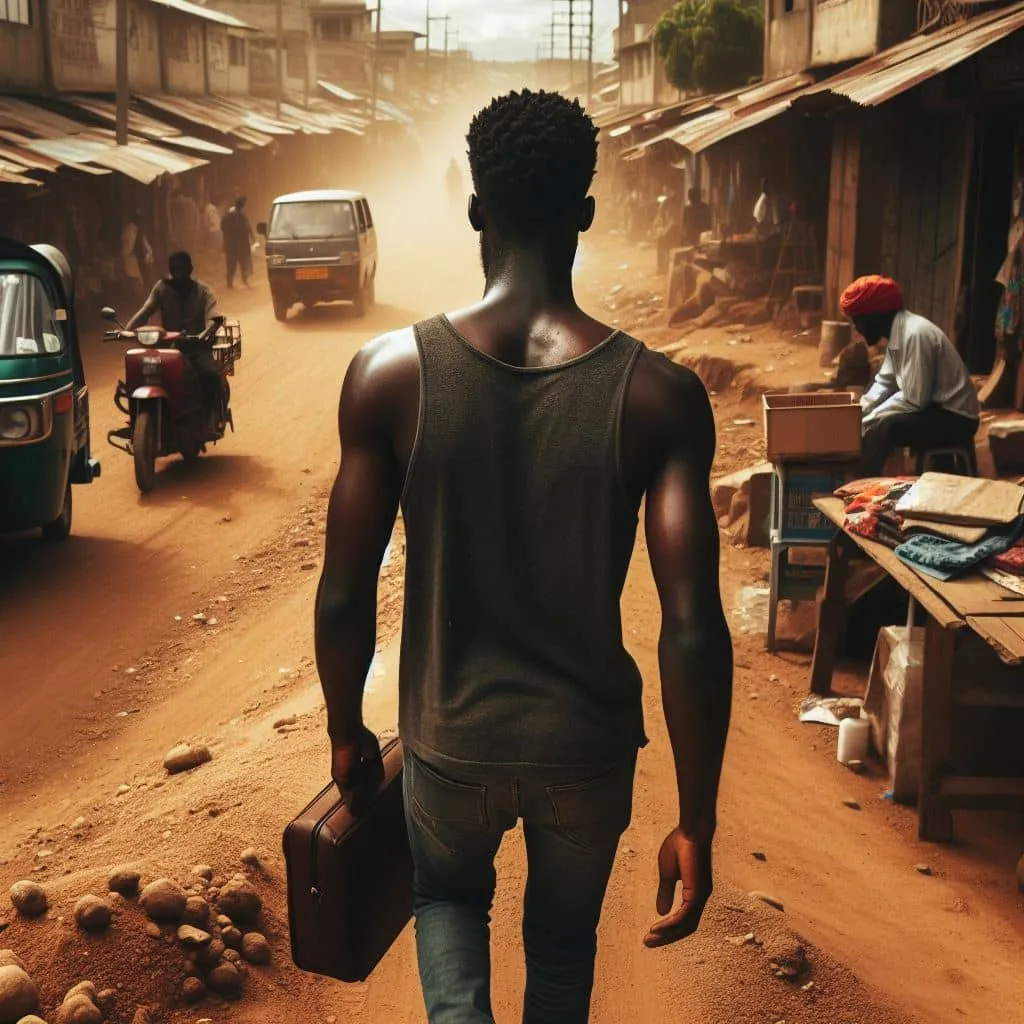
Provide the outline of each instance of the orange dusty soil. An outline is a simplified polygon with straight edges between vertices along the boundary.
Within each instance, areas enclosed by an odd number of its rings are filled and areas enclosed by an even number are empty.
[[[16,951],[39,989],[44,1019],[53,1024],[63,994],[81,980],[107,991],[107,1020],[130,1023],[140,1006],[166,1024],[305,1022],[423,1024],[410,928],[366,984],[347,986],[299,973],[289,962],[281,830],[328,778],[324,717],[312,660],[312,619],[326,492],[337,463],[334,416],[340,379],[355,350],[372,334],[472,299],[479,289],[473,237],[396,201],[378,214],[387,271],[378,291],[382,305],[365,324],[329,309],[278,327],[263,285],[241,302],[246,348],[234,386],[239,432],[192,468],[169,463],[150,499],[135,494],[128,459],[106,452],[103,478],[77,500],[75,537],[60,551],[23,538],[0,543],[0,594],[5,712],[0,717],[0,889],[26,878],[45,887],[51,909],[36,922],[0,906],[0,947]],[[1022,902],[1012,875],[1021,821],[979,815],[957,821],[961,843],[942,848],[917,844],[915,814],[880,799],[886,783],[877,769],[858,777],[835,763],[835,730],[797,723],[796,709],[807,683],[807,658],[766,656],[758,617],[735,607],[741,588],[766,586],[767,554],[724,545],[722,585],[736,635],[736,700],[720,809],[715,896],[699,934],[676,947],[649,952],[640,941],[654,914],[656,851],[673,818],[673,771],[659,704],[656,650],[660,614],[641,538],[623,597],[625,635],[645,677],[649,745],[641,754],[633,821],[622,843],[603,918],[592,1019],[597,1024],[781,1024],[895,1024],[905,1022],[1005,1024],[1023,1021]],[[242,872],[263,899],[259,919],[246,925],[269,938],[272,962],[248,966],[237,1001],[209,994],[196,1006],[184,1003],[184,979],[197,972],[167,927],[154,937],[136,900],[117,900],[108,932],[86,937],[73,922],[73,905],[86,893],[105,897],[110,870],[133,867],[145,883],[167,877],[209,896],[191,869],[211,865],[215,887]],[[705,356],[718,417],[722,472],[752,463],[762,455],[757,389],[822,377],[808,338],[779,336],[769,327],[730,333],[727,327],[689,335],[682,358]],[[578,274],[586,303],[656,345],[680,340],[636,300],[659,291],[648,252],[624,252],[620,239],[590,239]],[[513,833],[502,846],[494,924],[494,1007],[500,1024],[519,1019],[523,972],[519,927],[525,864],[521,837]],[[395,644],[400,620],[403,549],[399,528],[380,585],[380,668],[369,677],[367,720],[382,731],[395,723]],[[117,421],[105,402],[117,377],[119,355],[93,345],[87,351],[98,437]],[[213,760],[188,773],[168,777],[161,767],[165,753],[180,740],[208,745]],[[401,247],[412,224],[437,250],[425,262]],[[793,968],[795,980],[779,980],[771,964]],[[257,867],[239,860],[249,847],[260,855]],[[633,294],[612,290],[626,279]]]

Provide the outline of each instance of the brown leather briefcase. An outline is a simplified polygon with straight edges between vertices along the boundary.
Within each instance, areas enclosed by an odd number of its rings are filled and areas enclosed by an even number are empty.
[[[402,786],[403,747],[396,738],[383,746],[384,781],[362,815],[356,818],[339,798],[338,788],[331,782],[285,830],[283,843],[287,869],[288,904],[293,961],[302,970],[348,982],[365,981],[411,919],[413,904],[413,867],[404,818]]]

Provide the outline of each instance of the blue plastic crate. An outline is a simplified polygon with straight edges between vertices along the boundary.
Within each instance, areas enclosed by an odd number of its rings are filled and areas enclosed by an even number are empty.
[[[778,540],[828,543],[836,531],[834,524],[814,506],[814,499],[831,496],[836,489],[853,477],[850,466],[832,464],[798,465],[776,465],[773,480],[773,533]]]

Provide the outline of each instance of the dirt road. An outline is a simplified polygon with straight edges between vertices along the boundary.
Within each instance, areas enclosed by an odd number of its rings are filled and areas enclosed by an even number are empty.
[[[344,986],[299,974],[288,962],[280,828],[324,782],[327,768],[321,701],[311,661],[312,604],[320,555],[324,495],[336,463],[334,409],[344,368],[360,343],[373,333],[468,300],[479,290],[472,236],[431,222],[422,195],[414,208],[380,208],[383,262],[379,309],[364,323],[328,310],[281,329],[272,319],[264,292],[238,299],[247,343],[235,386],[238,433],[195,467],[166,466],[154,495],[138,498],[127,457],[104,450],[104,477],[79,495],[74,540],[60,550],[29,541],[4,542],[0,552],[3,706],[0,731],[0,890],[27,876],[47,886],[52,910],[42,923],[24,923],[0,906],[0,942],[22,955],[50,1011],[79,980],[118,989],[111,1020],[128,1024],[137,1005],[156,1004],[166,1024],[316,1022],[423,1024],[410,929],[366,985]],[[657,605],[641,542],[623,598],[627,638],[647,682],[646,710],[652,743],[641,757],[633,823],[623,843],[604,916],[592,1021],[596,1024],[777,1024],[1016,1023],[1023,1005],[1021,904],[1003,867],[977,857],[985,836],[970,832],[973,850],[920,848],[912,838],[913,816],[878,800],[882,779],[849,775],[833,761],[834,733],[795,724],[793,710],[807,678],[805,664],[767,658],[736,616],[737,698],[722,801],[716,896],[700,935],[668,951],[645,951],[639,941],[652,915],[655,850],[671,821],[671,760],[657,704]],[[230,877],[247,847],[260,850],[263,867],[248,872],[261,894],[274,965],[250,970],[241,1003],[210,999],[192,1009],[181,1003],[182,963],[174,945],[148,937],[137,907],[124,905],[107,935],[85,939],[71,924],[71,907],[86,892],[104,893],[109,870],[134,865],[146,881],[166,875],[182,880],[201,862]],[[495,1009],[500,1024],[518,1019],[523,977],[518,929],[524,862],[521,840],[513,834],[503,847],[494,921]],[[394,643],[399,623],[403,551],[399,531],[382,582],[380,663],[370,676],[367,719],[378,729],[394,724]],[[108,402],[121,352],[93,346],[87,355],[97,433],[117,423]],[[722,575],[728,606],[738,588],[763,581],[764,555],[727,547]],[[194,773],[166,778],[160,766],[164,753],[180,738],[209,744],[214,760]],[[597,243],[583,263],[584,290],[596,299],[623,258],[612,246]],[[798,964],[809,960],[796,983],[776,979],[770,964]],[[739,397],[716,398],[720,420],[738,415]],[[783,912],[748,894],[760,890],[785,906]],[[864,810],[852,812],[841,801],[852,794]],[[422,242],[402,248],[411,229]],[[914,870],[928,860],[931,878]]]

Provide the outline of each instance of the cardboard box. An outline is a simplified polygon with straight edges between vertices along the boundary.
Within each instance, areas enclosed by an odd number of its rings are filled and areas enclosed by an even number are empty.
[[[855,459],[861,455],[861,412],[859,403],[851,392],[769,393],[763,396],[764,422],[767,456],[770,462]]]

